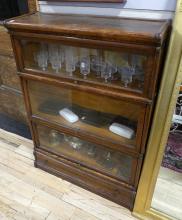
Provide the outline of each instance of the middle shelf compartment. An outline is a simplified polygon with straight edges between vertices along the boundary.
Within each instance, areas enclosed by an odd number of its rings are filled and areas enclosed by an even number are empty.
[[[86,88],[81,90],[77,88],[68,87],[59,85],[59,86],[52,85],[32,80],[28,80],[27,83],[29,99],[30,99],[31,114],[35,117],[39,117],[51,123],[54,123],[68,129],[86,136],[89,136],[100,141],[108,144],[108,146],[125,146],[131,150],[139,152],[143,133],[143,128],[145,121],[146,107],[140,103],[135,103],[120,99],[106,96],[96,93],[89,93]],[[75,114],[71,116],[70,112]],[[65,117],[64,113],[68,115]]]

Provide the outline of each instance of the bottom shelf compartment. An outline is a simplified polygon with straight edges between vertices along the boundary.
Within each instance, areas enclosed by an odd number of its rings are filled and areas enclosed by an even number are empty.
[[[80,166],[84,166],[91,169],[109,176],[123,181],[129,184],[133,185],[133,180],[132,176],[136,175],[135,174],[136,168],[137,160],[138,159],[134,159],[130,156],[124,154],[120,152],[98,145],[89,142],[73,136],[63,133],[57,131],[48,127],[40,125],[36,125],[39,143],[39,148],[44,149],[49,152],[56,155],[63,157],[80,165]]]
[[[59,157],[39,149],[35,149],[35,166],[48,172],[62,178],[66,180],[82,187],[105,198],[110,200],[131,210],[133,209],[134,202],[136,193],[135,191],[131,189],[118,184],[118,181],[114,181],[114,180],[108,177],[91,172],[87,169],[80,169],[76,167],[70,162]]]

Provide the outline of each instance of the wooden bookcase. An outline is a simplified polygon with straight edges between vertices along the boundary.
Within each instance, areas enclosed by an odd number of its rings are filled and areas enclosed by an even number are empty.
[[[12,41],[17,64],[18,73],[20,77],[28,116],[34,142],[35,166],[61,177],[126,207],[132,210],[134,202],[146,148],[146,143],[150,128],[152,112],[154,108],[162,71],[163,58],[169,31],[170,22],[165,20],[157,21],[99,17],[93,16],[65,15],[42,14],[38,12],[10,20],[6,22]],[[60,115],[65,108],[77,115],[77,119],[72,123]],[[114,130],[119,128],[119,134]]]

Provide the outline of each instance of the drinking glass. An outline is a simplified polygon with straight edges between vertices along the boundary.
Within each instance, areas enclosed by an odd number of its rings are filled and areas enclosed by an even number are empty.
[[[87,76],[90,72],[90,57],[89,50],[85,48],[81,48],[80,51],[80,73],[83,75],[84,79],[87,79]]]
[[[52,68],[52,69],[56,71],[56,73],[59,73],[59,69],[61,69],[62,64],[62,60],[60,52],[60,48],[59,45],[55,44],[50,44],[49,47],[49,60],[51,64]]]
[[[115,81],[118,80],[119,76],[118,78],[117,68],[118,56],[119,58],[118,53],[111,51],[105,51],[104,56],[104,60],[107,65],[106,67],[108,72],[112,73],[111,74],[111,81]]]
[[[102,61],[101,57],[97,56],[92,56],[91,61],[91,69],[95,74],[96,72],[96,77],[99,78],[101,77],[101,67]]]
[[[125,66],[127,67],[118,68],[118,71],[121,75],[121,81],[124,82],[124,87],[125,87],[127,88],[129,83],[131,83],[133,79],[134,78],[132,78],[135,72],[135,69],[131,67]]]
[[[41,43],[40,48],[40,50],[34,55],[34,59],[38,64],[39,67],[44,71],[45,71],[48,65],[48,54],[47,45],[43,43]]]
[[[59,48],[60,57],[61,63],[62,65],[65,61],[65,46],[60,45]]]
[[[101,67],[101,77],[104,78],[106,84],[107,82],[108,84],[108,79],[112,77],[112,74],[116,71],[117,71],[112,64],[106,62],[102,62]]]
[[[91,58],[91,69],[95,74],[96,72],[96,77],[99,78],[101,77],[101,73],[102,57],[102,51],[100,50],[96,50],[95,53],[96,51],[95,56],[94,54]]]
[[[66,68],[66,72],[68,72],[70,76],[73,76],[73,73],[76,69],[75,61],[76,63],[75,58],[75,54],[76,56],[75,52],[75,48],[71,47],[66,47],[65,50],[65,56]]]

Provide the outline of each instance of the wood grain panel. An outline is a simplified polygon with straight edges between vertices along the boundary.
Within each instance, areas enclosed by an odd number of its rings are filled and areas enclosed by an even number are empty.
[[[21,94],[21,93],[15,91],[15,90],[8,88],[10,87],[1,86],[0,89],[0,104],[1,102],[0,108],[0,112],[1,112],[13,118],[22,122],[28,123],[26,118],[27,118],[25,110],[23,98]]]
[[[6,28],[1,25],[0,26],[0,55],[4,55],[13,56],[13,52],[11,42],[10,37],[6,29]]]
[[[28,31],[33,33],[56,34],[65,35],[73,37],[85,38],[101,40],[116,42],[139,44],[139,45],[144,44],[152,45],[156,46],[160,46],[162,42],[166,39],[169,27],[169,21],[158,21],[152,20],[148,21],[146,20],[128,19],[118,18],[102,17],[78,15],[59,15],[40,13],[39,12],[26,16],[19,17],[14,20],[7,21],[5,26],[11,30],[16,30],[16,28],[22,31]]]
[[[123,187],[119,186],[118,187],[118,182],[112,181],[110,180],[112,179],[106,179],[106,177],[92,172],[86,169],[82,169],[82,171],[78,166],[78,168],[72,164],[72,163],[51,155],[40,150],[36,149],[35,156],[37,158],[36,163],[35,165],[40,168],[51,173],[80,186],[100,195],[113,201],[131,210],[134,202],[135,192]],[[87,178],[84,177],[87,176]]]
[[[0,73],[1,83],[6,86],[16,89],[20,91],[21,89],[20,82],[16,72],[16,66],[14,58],[8,56],[4,56],[0,55]]]

